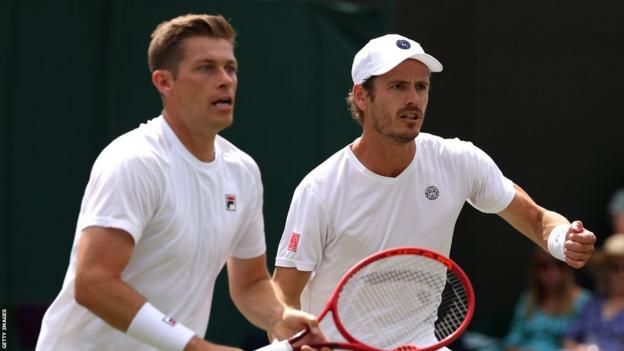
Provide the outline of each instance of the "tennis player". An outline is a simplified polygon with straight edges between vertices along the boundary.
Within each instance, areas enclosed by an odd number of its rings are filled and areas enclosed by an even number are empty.
[[[295,190],[276,258],[276,268],[273,277],[286,304],[315,314],[319,313],[342,275],[359,260],[379,250],[401,246],[420,246],[449,256],[455,223],[466,201],[481,212],[497,214],[542,248],[574,268],[582,267],[590,258],[596,238],[580,221],[570,222],[560,214],[545,209],[536,204],[527,193],[504,176],[491,158],[472,143],[454,139],[447,139],[421,132],[429,97],[431,72],[442,72],[442,64],[413,40],[394,34],[371,39],[355,56],[352,68],[353,87],[347,98],[354,118],[362,125],[362,135],[329,158],[306,176]],[[333,326],[324,320],[320,325],[329,340],[342,340]]]
[[[280,338],[286,338],[306,327],[318,332],[318,323],[312,315],[289,308],[277,299],[266,265],[264,230],[262,211],[263,191],[259,169],[251,157],[217,134],[232,124],[237,80],[237,61],[234,55],[235,31],[223,17],[208,15],[185,15],[160,24],[153,32],[148,54],[152,80],[163,101],[163,114],[119,137],[104,149],[95,162],[82,202],[68,269],[61,291],[44,316],[36,351],[136,350],[235,350],[204,341],[210,311],[215,279],[226,262],[231,296],[238,309],[253,323]]]

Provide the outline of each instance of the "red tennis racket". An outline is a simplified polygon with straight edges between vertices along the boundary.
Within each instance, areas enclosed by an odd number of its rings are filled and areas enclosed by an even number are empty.
[[[315,348],[328,347],[335,349],[366,351],[432,351],[448,345],[461,335],[466,328],[474,312],[475,298],[472,286],[467,276],[456,263],[442,255],[426,249],[411,247],[405,247],[382,251],[365,258],[354,266],[343,276],[318,319],[322,320],[331,311],[336,328],[347,342],[332,342],[310,345]],[[271,351],[292,349],[291,345],[303,338],[309,332],[305,330],[286,341],[278,342],[263,348]]]

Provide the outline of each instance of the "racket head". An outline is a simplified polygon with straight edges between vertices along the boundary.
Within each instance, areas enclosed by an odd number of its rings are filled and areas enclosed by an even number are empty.
[[[351,268],[340,280],[326,307],[319,316],[319,320],[331,311],[337,329],[348,343],[331,343],[315,346],[327,346],[335,348],[367,351],[380,350],[414,350],[425,351],[434,350],[450,344],[465,331],[474,313],[475,299],[473,288],[466,274],[454,261],[432,250],[414,247],[401,247],[381,251],[364,259]]]

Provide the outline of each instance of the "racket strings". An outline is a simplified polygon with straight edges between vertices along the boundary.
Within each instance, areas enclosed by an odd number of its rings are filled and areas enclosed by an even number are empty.
[[[339,296],[337,305],[339,318],[347,332],[360,342],[381,349],[392,349],[409,344],[420,347],[435,344],[441,339],[449,335],[460,326],[464,319],[467,311],[466,294],[460,281],[440,262],[423,256],[415,255],[401,255],[387,257],[373,262],[354,274],[345,284]]]
[[[452,334],[462,323],[465,319],[468,313],[468,294],[462,283],[454,272],[448,272],[446,285],[442,294],[442,301],[438,310],[438,317],[435,323],[435,332],[436,338],[440,340]]]

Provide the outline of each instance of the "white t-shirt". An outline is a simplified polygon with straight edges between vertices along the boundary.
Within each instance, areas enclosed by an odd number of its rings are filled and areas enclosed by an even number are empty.
[[[459,214],[466,201],[482,212],[497,213],[506,208],[513,199],[515,192],[512,181],[504,177],[490,157],[471,143],[453,139],[445,139],[421,132],[416,139],[416,154],[410,165],[397,177],[386,177],[375,174],[362,165],[353,153],[349,145],[332,156],[306,176],[295,190],[276,258],[276,265],[314,273],[301,294],[301,309],[318,315],[322,310],[341,277],[357,262],[371,254],[384,249],[403,246],[415,246],[430,249],[449,256],[454,227]],[[331,340],[339,340],[339,334],[325,318],[322,323],[323,330]]]
[[[121,228],[133,236],[135,245],[133,254],[121,278],[147,299],[154,307],[203,336],[206,332],[215,281],[228,256],[246,259],[261,256],[265,251],[264,226],[262,214],[263,191],[259,169],[253,159],[220,136],[215,139],[215,160],[207,163],[197,159],[185,148],[163,118],[160,116],[119,137],[104,149],[94,164],[82,203],[68,269],[61,292],[45,314],[36,350],[121,350],[146,351],[155,349],[134,339],[115,329],[83,307],[77,304],[74,297],[77,246],[83,229],[90,226]]]

